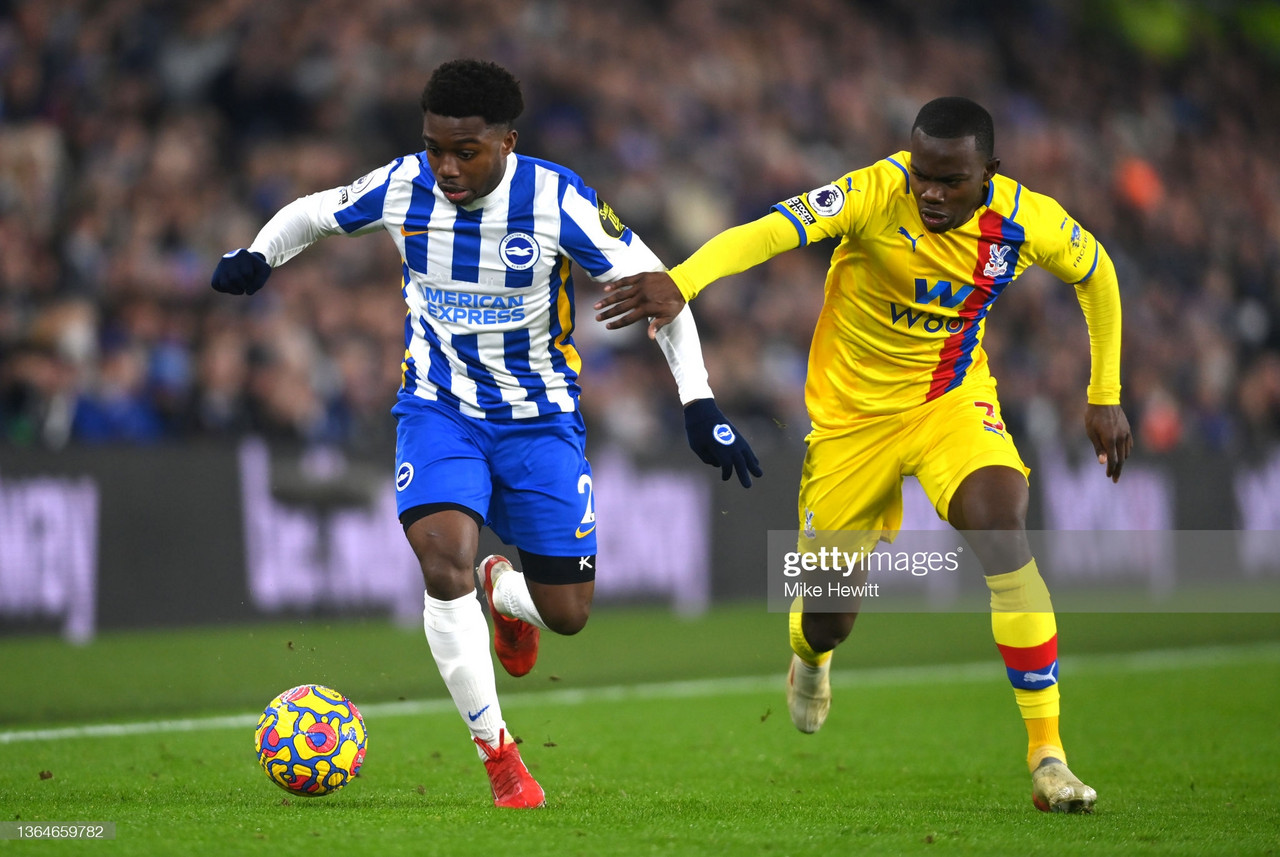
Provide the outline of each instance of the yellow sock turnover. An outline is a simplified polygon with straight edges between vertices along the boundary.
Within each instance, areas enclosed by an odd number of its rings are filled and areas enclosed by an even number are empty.
[[[789,632],[791,648],[801,659],[812,666],[820,666],[831,658],[832,652],[830,651],[819,653],[812,648],[804,635],[802,626],[803,606],[802,598],[796,597],[793,601],[789,615]]]

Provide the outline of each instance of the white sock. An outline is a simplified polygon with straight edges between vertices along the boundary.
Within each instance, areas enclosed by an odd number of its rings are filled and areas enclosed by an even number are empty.
[[[490,642],[488,625],[474,592],[453,600],[439,600],[425,594],[424,627],[428,643],[441,675],[459,712],[473,736],[495,747],[505,726],[497,694],[493,663],[489,652]]]
[[[543,630],[549,630],[547,625],[540,615],[529,591],[526,579],[523,573],[514,570],[500,574],[494,584],[494,601],[498,611],[507,616],[520,619],[536,626]]]

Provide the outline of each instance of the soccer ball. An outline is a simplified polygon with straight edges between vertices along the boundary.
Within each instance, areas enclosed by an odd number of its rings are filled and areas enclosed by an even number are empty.
[[[292,793],[304,796],[323,796],[338,790],[356,776],[365,756],[367,735],[365,726],[357,707],[339,692],[321,685],[303,685],[284,692],[270,702],[259,719],[255,732],[255,748],[260,764],[273,782]]]

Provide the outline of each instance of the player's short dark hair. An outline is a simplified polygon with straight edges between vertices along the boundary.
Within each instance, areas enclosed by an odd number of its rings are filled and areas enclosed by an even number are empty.
[[[994,156],[994,127],[991,115],[985,108],[968,98],[957,96],[948,96],[935,99],[922,106],[912,127],[912,131],[919,129],[929,136],[944,139],[953,139],[974,136],[977,151],[988,159]]]
[[[508,70],[493,62],[470,59],[459,59],[443,63],[434,70],[421,96],[420,105],[423,111],[454,118],[481,116],[487,125],[510,125],[522,112],[524,106],[520,83]]]

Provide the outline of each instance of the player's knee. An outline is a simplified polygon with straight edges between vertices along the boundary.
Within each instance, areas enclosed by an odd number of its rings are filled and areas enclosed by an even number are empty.
[[[1025,510],[1012,507],[996,507],[986,506],[981,509],[979,514],[971,515],[969,519],[969,529],[996,532],[1025,530]]]
[[[957,528],[968,531],[1024,531],[1029,498],[1025,476],[1020,472],[1004,466],[992,466],[979,469],[965,478],[951,501],[948,519]]]
[[[450,537],[440,533],[415,531],[410,534],[409,540],[417,558],[427,591],[434,597],[444,599],[458,598],[474,590],[474,564],[475,545],[466,538]]]
[[[468,562],[457,556],[429,554],[419,557],[419,562],[427,592],[433,597],[445,600],[450,600],[461,597],[475,590],[474,570]]]
[[[953,523],[965,530],[980,531],[1004,531],[1025,529],[1027,506],[1026,502],[1018,502],[1016,498],[989,497],[971,492],[960,498],[958,513],[952,515]]]
[[[430,504],[405,510],[400,516],[406,537],[418,561],[428,593],[433,597],[443,599],[455,599],[474,591],[474,564],[481,521],[475,511],[453,504]]]

